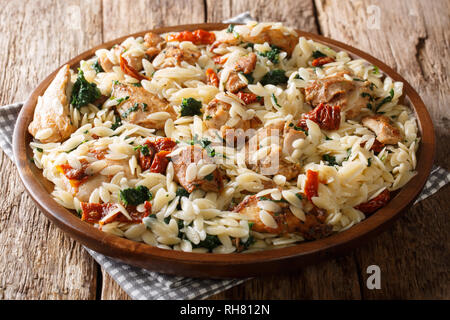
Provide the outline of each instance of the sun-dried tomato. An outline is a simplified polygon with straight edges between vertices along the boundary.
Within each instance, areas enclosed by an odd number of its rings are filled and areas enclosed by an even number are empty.
[[[330,62],[335,62],[335,59],[327,56],[328,57],[321,57],[317,58],[312,61],[312,66],[317,67],[319,67],[325,64],[332,63]]]
[[[166,38],[167,42],[176,41],[190,41],[196,45],[201,44],[212,44],[215,40],[215,34],[201,29],[199,29],[192,32],[190,31],[185,31],[174,34],[169,34]]]
[[[80,184],[81,184],[86,181],[89,177],[89,175],[87,175],[85,171],[88,165],[87,161],[83,159],[83,160],[80,161],[82,165],[81,168],[77,169],[74,168],[70,165],[68,163],[59,165],[56,166],[56,169],[63,174],[68,179],[71,186],[75,188],[78,188]]]
[[[305,194],[310,201],[312,197],[314,197],[318,196],[318,186],[319,184],[318,171],[308,170],[306,174],[305,190]]]
[[[236,95],[247,105],[256,102],[262,102],[263,100],[263,98],[253,93],[250,93],[240,92]]]
[[[81,205],[82,215],[81,220],[91,223],[97,223],[104,224],[109,223],[114,221],[136,223],[141,223],[143,218],[151,214],[152,207],[150,202],[146,201],[144,204],[144,211],[142,212],[137,211],[137,207],[129,205],[126,209],[128,213],[131,218],[131,220],[119,211],[118,211],[110,216],[105,220],[101,221],[104,218],[110,214],[113,210],[117,209],[117,204],[111,203],[93,203],[81,202],[80,207]]]
[[[176,146],[176,142],[172,139],[168,138],[160,138],[154,141],[147,141],[143,144],[147,147],[145,154],[143,153],[142,149],[140,149],[138,157],[139,164],[142,170],[145,171],[151,169],[151,172],[164,172],[166,168],[168,163],[168,159],[158,159],[156,163],[154,164],[156,157],[159,153],[163,151],[167,151],[166,155],[171,152],[174,148]],[[163,154],[160,154],[158,157],[162,158]],[[157,171],[152,171],[153,170],[159,170]]]
[[[177,144],[175,140],[168,138],[158,138],[154,143],[154,144],[156,147],[157,152],[162,151],[172,151],[173,149],[176,145]]]
[[[129,65],[128,61],[121,55],[120,56],[120,66],[123,72],[128,75],[140,81],[145,79],[148,80],[149,80],[149,78],[139,73],[139,72]]]
[[[151,172],[156,173],[164,173],[166,170],[169,160],[167,156],[172,151],[167,151],[163,150],[163,151],[158,152],[155,156],[152,162],[150,169]]]
[[[210,84],[216,87],[219,87],[219,79],[217,75],[213,69],[209,68],[206,71],[207,84]]]
[[[321,129],[328,130],[335,130],[339,129],[341,119],[340,110],[340,106],[331,106],[324,103],[321,103],[311,111],[303,116],[301,120],[299,121],[298,126],[307,129],[306,120],[310,120],[318,124]]]
[[[366,214],[369,214],[374,212],[383,207],[389,202],[390,198],[390,194],[389,190],[386,189],[382,192],[376,197],[370,200],[355,207],[355,209],[359,210]]]

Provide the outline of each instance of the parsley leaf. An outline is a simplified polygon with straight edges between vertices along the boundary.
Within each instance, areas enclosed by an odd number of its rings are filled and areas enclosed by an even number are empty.
[[[230,24],[227,29],[226,32],[229,33],[233,33],[234,29],[234,25],[232,24]]]
[[[386,103],[391,102],[394,96],[394,91],[392,88],[389,93],[389,96],[386,97],[381,100],[381,102],[376,105],[376,107],[375,111],[378,111],[379,108]]]
[[[336,162],[336,158],[333,156],[328,154],[324,154],[322,157],[322,160],[328,163],[329,166],[334,166],[339,164]]]

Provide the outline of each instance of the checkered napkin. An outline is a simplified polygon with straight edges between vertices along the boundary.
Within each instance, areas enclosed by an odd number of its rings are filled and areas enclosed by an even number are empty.
[[[134,299],[147,300],[166,300],[175,299],[179,300],[192,299],[203,299],[242,283],[249,279],[230,279],[225,280],[199,279],[180,277],[161,274],[138,268],[122,263],[87,248],[86,249],[102,267],[122,288],[128,295]],[[0,146],[3,150],[11,159],[13,158],[12,147],[12,138],[15,122],[23,103],[17,103],[0,107]],[[450,181],[450,173],[435,165],[423,190],[415,203],[424,199],[436,192]],[[224,22],[229,23],[247,22],[253,20],[247,11],[242,14]]]

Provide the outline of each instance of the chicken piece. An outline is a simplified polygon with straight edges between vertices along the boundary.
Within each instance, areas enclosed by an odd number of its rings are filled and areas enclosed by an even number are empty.
[[[242,72],[245,74],[250,74],[254,69],[256,65],[257,57],[255,53],[252,52],[240,58],[236,61],[234,68],[235,72]]]
[[[233,71],[230,72],[225,84],[225,89],[232,93],[236,93],[243,89],[247,87],[247,83],[241,80],[237,72],[242,72],[245,74],[250,74],[254,70],[256,63],[257,58],[255,53],[249,53],[249,54],[241,57],[236,61],[233,67]],[[220,71],[219,76],[220,78]]]
[[[246,137],[244,136],[249,133],[245,131],[249,129],[255,129],[261,126],[261,121],[256,117],[246,120],[241,119],[231,127],[226,124],[230,118],[230,114],[229,112],[231,105],[216,99],[213,99],[208,105],[205,110],[205,123],[208,129],[219,129],[228,146],[234,146],[238,147],[242,145]],[[236,143],[240,143],[237,146]]]
[[[117,63],[112,62],[107,55],[103,55],[99,58],[99,62],[101,66],[105,72],[112,72],[114,66],[119,66],[120,59],[120,55],[121,55],[125,52],[125,48],[119,45],[117,45],[112,48],[113,52],[117,59]],[[138,56],[128,55],[123,55],[129,66],[133,68],[134,70],[138,71],[142,70],[143,66],[142,63],[143,55]]]
[[[147,47],[156,47],[160,46],[164,43],[164,39],[159,35],[152,32],[149,32],[144,35],[144,42]]]
[[[287,180],[290,180],[298,177],[301,172],[301,166],[297,163],[293,163],[285,159],[285,157],[291,154],[288,150],[284,150],[284,148],[293,149],[292,142],[298,139],[305,137],[304,133],[297,133],[292,131],[284,122],[280,121],[278,122],[258,130],[256,134],[251,138],[246,145],[246,162],[249,168],[256,172],[266,175],[274,175],[279,174],[285,176]],[[256,159],[253,157],[257,156],[257,151],[262,148],[261,143],[268,138],[270,141],[265,145],[270,146],[267,150],[267,153],[260,159]]]
[[[163,129],[166,120],[170,118],[174,120],[176,119],[177,115],[174,109],[168,102],[149,92],[142,87],[139,87],[122,84],[114,84],[112,95],[116,99],[125,99],[117,107],[122,119],[134,124],[137,124],[148,128],[159,129]],[[152,114],[157,112],[165,112],[167,115],[152,119]]]
[[[303,221],[296,217],[291,211],[289,207],[289,203],[281,201],[274,202],[270,197],[257,197],[253,195],[245,199],[237,206],[232,210],[248,217],[249,221],[253,222],[252,230],[256,232],[278,234],[295,233],[299,233],[307,240],[313,240],[322,238],[328,236],[333,228],[329,225],[325,224],[326,216],[326,212],[315,207],[309,212],[305,213],[305,219]],[[262,220],[260,215],[261,207],[274,219],[276,226],[267,226]]]
[[[161,52],[162,48],[165,43],[164,39],[157,34],[150,32],[149,32],[145,34],[144,38],[144,42],[148,49],[146,50],[146,54],[150,60],[152,59]]]
[[[214,163],[213,159],[208,156],[207,152],[203,148],[196,146],[190,146],[185,148],[179,153],[173,156],[172,160],[176,179],[190,194],[194,189],[199,188],[205,191],[219,192],[223,187],[223,180],[221,172],[217,168],[210,174],[201,179],[196,177],[191,182],[186,175],[188,166],[192,163],[197,163],[202,159],[204,164],[209,164]]]
[[[370,129],[376,133],[376,139],[380,142],[384,144],[397,144],[402,139],[402,135],[399,129],[392,125],[390,119],[383,115],[377,115],[373,116],[369,116],[362,119],[362,124]]]
[[[243,35],[237,38],[231,33],[226,35],[221,39],[212,44],[211,49],[213,49],[223,44],[230,45],[238,45],[239,43],[246,42],[261,44],[266,42],[277,47],[281,48],[282,50],[287,52],[289,56],[291,55],[296,46],[298,41],[299,36],[291,34],[284,34],[281,30],[277,29],[273,29],[269,26],[264,29],[258,34],[254,36],[247,35]]]
[[[43,143],[60,142],[69,137],[76,129],[71,123],[69,112],[70,94],[71,88],[70,81],[71,75],[69,65],[64,65],[58,72],[53,80],[45,91],[43,96],[39,97],[34,113],[34,117],[28,128],[30,134]]]
[[[158,67],[163,68],[174,67],[181,64],[182,60],[189,64],[194,65],[197,61],[201,54],[200,52],[188,49],[183,49],[173,46],[169,46],[163,50],[162,53],[164,56],[162,62]]]
[[[225,89],[230,92],[232,93],[236,93],[243,89],[247,87],[247,83],[241,80],[236,72],[230,72],[230,73],[227,80],[225,84]]]
[[[305,89],[305,101],[309,103],[314,107],[322,103],[324,103],[330,106],[340,106],[342,112],[345,112],[347,119],[352,119],[358,116],[362,108],[366,107],[370,100],[371,95],[370,82],[366,81],[364,82],[352,80],[348,80],[342,76],[346,73],[343,72],[334,76],[316,80],[307,87]]]
[[[286,127],[283,142],[283,153],[286,155],[292,155],[295,149],[293,146],[294,142],[300,139],[304,139],[306,138],[306,134],[302,131],[296,130],[289,127]]]

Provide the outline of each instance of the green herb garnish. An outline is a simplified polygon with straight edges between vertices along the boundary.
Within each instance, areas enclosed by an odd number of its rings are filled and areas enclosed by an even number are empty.
[[[265,74],[261,80],[261,84],[264,85],[270,84],[275,85],[286,84],[288,80],[288,76],[286,78],[285,71],[280,69],[275,69],[277,70],[272,70]]]
[[[95,63],[92,66],[92,67],[96,72],[97,73],[104,72],[104,70],[100,64],[99,61],[99,59],[97,59]]]
[[[190,97],[191,98],[184,98],[182,99],[181,110],[181,116],[188,116],[201,115],[201,111],[202,105],[201,101],[199,101],[195,99]]]
[[[71,97],[71,103],[74,107],[78,109],[91,103],[100,98],[101,94],[95,83],[90,83],[85,79],[83,71],[79,68],[77,79],[73,86]]]
[[[322,160],[328,163],[329,166],[334,166],[339,164],[336,162],[336,158],[333,156],[328,154],[324,154],[322,157]]]
[[[379,108],[386,103],[391,102],[394,96],[394,91],[392,88],[389,93],[389,96],[385,97],[381,102],[377,104],[375,112],[376,110],[377,112]]]
[[[317,50],[312,53],[312,57],[316,59],[322,57],[327,57],[327,55],[326,55],[320,51]]]
[[[276,46],[270,44],[271,50],[263,52],[258,52],[258,55],[265,57],[271,61],[272,63],[277,64],[279,63],[279,58],[280,48]]]
[[[148,156],[150,153],[149,147],[146,145],[137,145],[139,146],[135,146],[134,149],[135,151],[138,150],[145,156]]]
[[[230,24],[227,29],[226,32],[229,33],[233,33],[234,29],[235,26],[232,24]]]
[[[152,193],[149,190],[146,186],[141,185],[136,188],[128,188],[120,191],[120,198],[124,205],[132,205],[136,206],[152,199],[153,197]]]

